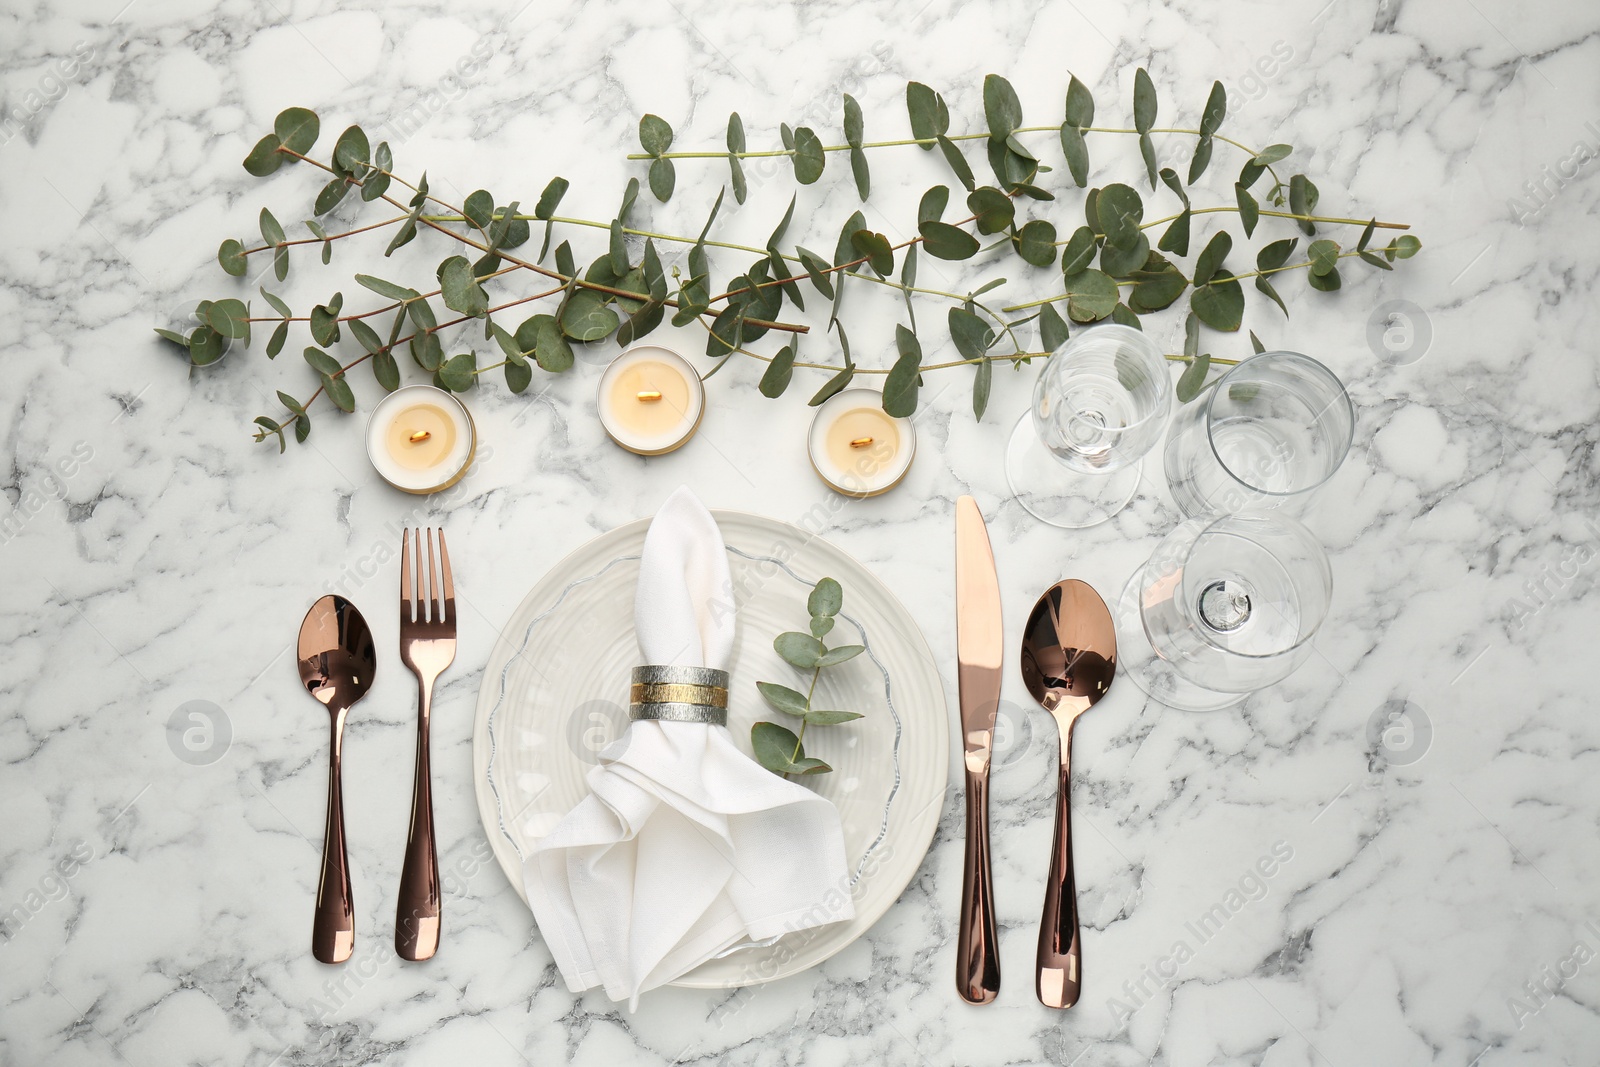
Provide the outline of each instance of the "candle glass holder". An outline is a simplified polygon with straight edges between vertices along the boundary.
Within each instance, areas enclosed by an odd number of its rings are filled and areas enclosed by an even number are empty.
[[[1023,508],[1046,523],[1065,528],[1085,528],[1107,521],[1131,500],[1140,482],[1142,458],[1164,434],[1171,412],[1173,391],[1166,359],[1159,348],[1140,330],[1109,323],[1083,331],[1051,355],[1035,382],[1031,408],[1018,422],[1008,444],[1005,467],[1009,488]]]
[[[1223,709],[1288,676],[1310,656],[1312,640],[1326,616],[1332,591],[1332,576],[1326,553],[1310,531],[1297,521],[1275,512],[1247,512],[1190,519],[1175,527],[1125,586],[1117,605],[1119,669],[1159,703],[1182,710],[1205,711]]]
[[[369,460],[379,475],[393,487],[419,496],[451,488],[467,472],[476,453],[476,427],[465,405],[453,394],[430,385],[411,385],[387,394],[373,409],[367,428],[367,448]]]
[[[603,428],[617,445],[638,455],[651,456],[672,452],[687,442],[697,430],[704,412],[704,385],[692,366],[679,353],[659,345],[640,345],[623,351],[608,365],[599,382],[596,407]]]
[[[1344,461],[1352,441],[1355,418],[1352,402],[1336,375],[1316,360],[1298,353],[1277,351],[1258,354],[1232,368],[1176,418],[1164,449],[1164,471],[1176,504],[1186,516],[1274,509],[1301,498],[1328,480]]]
[[[812,422],[807,441],[809,458],[815,471],[832,490],[846,496],[865,498],[881,494],[901,483],[915,457],[916,439],[913,420],[891,416],[882,409],[882,394],[872,389],[858,388],[842,390],[820,405]]]

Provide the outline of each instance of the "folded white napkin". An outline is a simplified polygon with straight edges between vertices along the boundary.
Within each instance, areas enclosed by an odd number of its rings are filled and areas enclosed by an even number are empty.
[[[840,820],[834,805],[806,788],[763,769],[737,747],[725,726],[643,719],[603,752],[587,777],[591,791],[524,860],[524,877],[535,920],[571,991],[602,985],[609,997],[636,1007],[639,993],[672,981],[733,945],[853,918]],[[665,502],[646,535],[636,596],[636,630],[643,664],[727,668],[733,649],[736,618],[726,548],[714,519],[688,488],[680,488]],[[736,691],[729,703],[754,695]]]

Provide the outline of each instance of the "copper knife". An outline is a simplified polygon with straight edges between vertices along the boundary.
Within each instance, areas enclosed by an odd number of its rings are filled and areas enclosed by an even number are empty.
[[[962,902],[958,937],[957,986],[960,996],[971,1004],[992,1002],[999,992],[1000,976],[990,857],[988,797],[993,731],[1001,688],[1003,649],[1002,615],[998,576],[983,516],[972,496],[961,496],[956,505],[956,583],[958,679],[964,750],[967,812]]]

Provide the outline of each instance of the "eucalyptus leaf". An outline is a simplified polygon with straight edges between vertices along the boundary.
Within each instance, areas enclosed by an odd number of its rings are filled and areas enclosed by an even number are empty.
[[[342,375],[338,376],[323,375],[321,380],[323,388],[331,401],[344,412],[349,413],[354,411],[355,403],[353,392],[348,382]]]
[[[416,299],[419,295],[416,290],[373,276],[359,273],[354,276],[357,283],[372,291],[388,298],[401,301]]]
[[[884,235],[862,229],[852,234],[852,243],[856,251],[868,260],[868,264],[879,276],[886,277],[893,272],[893,252],[888,240]]]
[[[359,177],[358,167],[364,169],[370,159],[370,145],[365,133],[358,125],[352,125],[341,134],[336,143],[333,155],[334,167],[343,173]]]
[[[920,146],[924,151],[932,151],[933,139],[944,134],[948,128],[948,113],[942,100],[934,90],[922,83],[911,82],[907,84],[906,95],[907,106],[913,137],[923,142]]]
[[[973,397],[972,401],[974,416],[977,421],[981,421],[985,413],[992,389],[993,363],[989,359],[976,364],[976,370],[973,387]]]
[[[1314,184],[1302,173],[1291,176],[1289,187],[1289,200],[1291,212],[1297,215],[1309,215],[1313,213],[1318,199],[1318,192]],[[1306,235],[1314,235],[1316,231],[1315,225],[1308,217],[1295,220]]]
[[[986,186],[976,189],[967,196],[967,206],[974,212],[977,229],[984,234],[994,234],[1008,228],[1014,220],[1015,206],[1011,198],[998,189]]]
[[[1209,370],[1210,354],[1202,354],[1193,358],[1180,376],[1175,388],[1176,399],[1181,403],[1187,403],[1195,398],[1203,387]]]
[[[825,646],[817,639],[809,634],[790,631],[778,635],[773,642],[774,650],[787,662],[798,669],[809,670],[817,668],[826,652]]]
[[[1331,240],[1320,239],[1311,243],[1308,249],[1308,257],[1310,261],[1310,272],[1312,276],[1320,276],[1328,274],[1336,269],[1341,247]]]
[[[815,584],[808,595],[806,608],[809,615],[813,617],[829,617],[836,616],[842,608],[843,598],[843,591],[839,581],[830,577],[824,577]]]
[[[599,340],[611,334],[618,326],[620,321],[616,312],[606,305],[603,295],[589,289],[582,289],[573,293],[562,306],[558,316],[561,329],[566,336],[576,340],[586,342]]]
[[[242,243],[233,239],[223,241],[218,252],[218,262],[226,273],[233,276],[242,276],[246,273],[247,265]]]
[[[810,128],[802,126],[794,130],[794,149],[793,162],[796,179],[800,184],[811,184],[817,181],[824,171],[826,158],[821,141]]]
[[[1056,252],[1056,230],[1051,222],[1035,219],[1024,224],[1013,237],[1013,244],[1019,256],[1035,266],[1048,267],[1054,264]]]
[[[672,128],[665,120],[653,114],[647,114],[641,117],[639,124],[639,140],[645,152],[658,157],[670,148],[673,138]]]
[[[836,666],[856,657],[866,650],[864,646],[857,644],[838,646],[828,649],[818,662],[818,667],[825,667]]]
[[[893,417],[908,417],[914,413],[917,405],[921,356],[921,348],[915,335],[903,326],[897,324],[895,332],[899,355],[885,379],[882,404],[884,411]]]
[[[1006,79],[998,75],[990,74],[985,77],[983,91],[985,113],[990,138],[1002,142],[1021,125],[1022,113],[1020,102],[1014,89]]]
[[[1225,259],[1232,247],[1232,237],[1225,231],[1219,231],[1210,240],[1197,258],[1192,279],[1194,285],[1198,287],[1209,283],[1223,265]]]
[[[1041,347],[1048,352],[1054,352],[1068,341],[1069,330],[1066,322],[1056,310],[1053,302],[1042,305],[1039,317]]]
[[[1156,90],[1145,68],[1141,67],[1136,70],[1134,81],[1133,111],[1135,128],[1140,133],[1148,133],[1153,126],[1157,115],[1158,105]]]
[[[960,150],[948,137],[940,135],[937,140],[938,146],[947,163],[964,188],[970,191],[975,188],[975,179],[970,166],[965,159]]]
[[[947,313],[948,328],[953,342],[963,359],[975,359],[985,355],[995,340],[994,330],[985,319],[959,306],[951,306]]]
[[[919,202],[918,211],[918,224],[931,221],[936,222],[942,220],[943,214],[948,204],[950,191],[947,186],[940,185],[932,187],[924,193]]]
[[[347,322],[352,334],[368,354],[377,352],[385,347],[380,337],[363,319],[353,318]]]
[[[437,373],[438,380],[451,392],[461,392],[471,387],[475,380],[476,362],[474,353],[462,353],[451,357],[442,364]]]
[[[1189,251],[1191,231],[1191,209],[1186,206],[1184,210],[1168,227],[1157,244],[1161,251],[1171,252],[1180,256],[1186,256]]]
[[[1252,236],[1259,218],[1259,204],[1255,197],[1241,184],[1235,183],[1235,193],[1242,227],[1247,237]]]
[[[441,263],[437,271],[437,275],[441,288],[443,301],[448,308],[472,317],[482,317],[488,309],[487,295],[478,282],[468,261],[463,256],[452,256]]]
[[[264,177],[276,171],[289,157],[277,151],[283,144],[275,134],[269,134],[260,139],[244,159],[243,166],[246,171],[255,177]]]
[[[1125,184],[1115,183],[1100,189],[1095,201],[1095,211],[1101,232],[1105,234],[1108,243],[1126,248],[1135,244],[1141,233],[1140,226],[1143,216],[1142,198],[1135,190]]]
[[[808,725],[821,726],[837,725],[864,717],[859,713],[834,710],[810,710],[804,715],[804,719]],[[815,773],[807,771],[803,773]]]
[[[1110,315],[1118,302],[1120,293],[1117,284],[1110,276],[1091,267],[1063,277],[1068,303],[1068,315],[1071,320],[1082,323],[1097,321]]]
[[[809,709],[809,702],[805,695],[791,688],[774,683],[758,681],[756,684],[759,692],[769,705],[778,711],[802,719]]]
[[[648,171],[648,181],[652,194],[661,202],[667,202],[672,196],[675,185],[675,168],[672,159],[658,158],[651,162]]]
[[[535,206],[534,214],[537,219],[544,220],[551,219],[560,202],[566,193],[570,184],[567,179],[558,176],[554,178],[547,184]]]
[[[1074,181],[1080,188],[1087,185],[1090,161],[1084,137],[1080,129],[1069,122],[1065,122],[1060,129],[1060,140],[1069,172]]]
[[[525,362],[520,364],[508,361],[504,365],[504,374],[508,389],[513,393],[519,394],[526,390],[532,379],[533,370],[531,365]]]
[[[1221,331],[1236,331],[1240,327],[1244,306],[1244,298],[1241,285],[1237,279],[1229,278],[1222,281],[1215,281],[1195,288],[1191,296],[1190,307],[1205,325]]]
[[[1065,248],[1062,257],[1062,266],[1064,275],[1074,274],[1086,268],[1092,263],[1098,248],[1095,232],[1086,225],[1074,231]]]
[[[968,232],[957,227],[943,222],[930,221],[919,224],[918,230],[928,253],[938,259],[957,261],[969,259],[979,251],[980,246],[978,240]]]
[[[1141,232],[1136,235],[1133,244],[1125,247],[1119,247],[1109,242],[1102,248],[1101,269],[1116,278],[1125,278],[1144,265],[1150,253],[1148,238]]]
[[[382,388],[387,392],[392,392],[400,387],[400,375],[397,361],[390,350],[374,351],[372,358],[374,376]]]

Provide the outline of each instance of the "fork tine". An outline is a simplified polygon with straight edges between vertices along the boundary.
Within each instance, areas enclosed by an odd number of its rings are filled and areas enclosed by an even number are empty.
[[[401,613],[403,621],[412,621],[413,586],[411,574],[411,562],[409,530],[403,528],[402,533],[401,571]]]
[[[440,577],[435,557],[434,544],[434,529],[430,527],[427,532],[429,579],[427,586],[427,594],[430,612],[430,622],[439,623],[443,621],[443,606],[440,591]]]
[[[454,625],[455,619],[454,593],[451,567],[443,529],[439,528],[438,535],[440,557],[442,568],[443,592],[445,610],[449,621]]]

